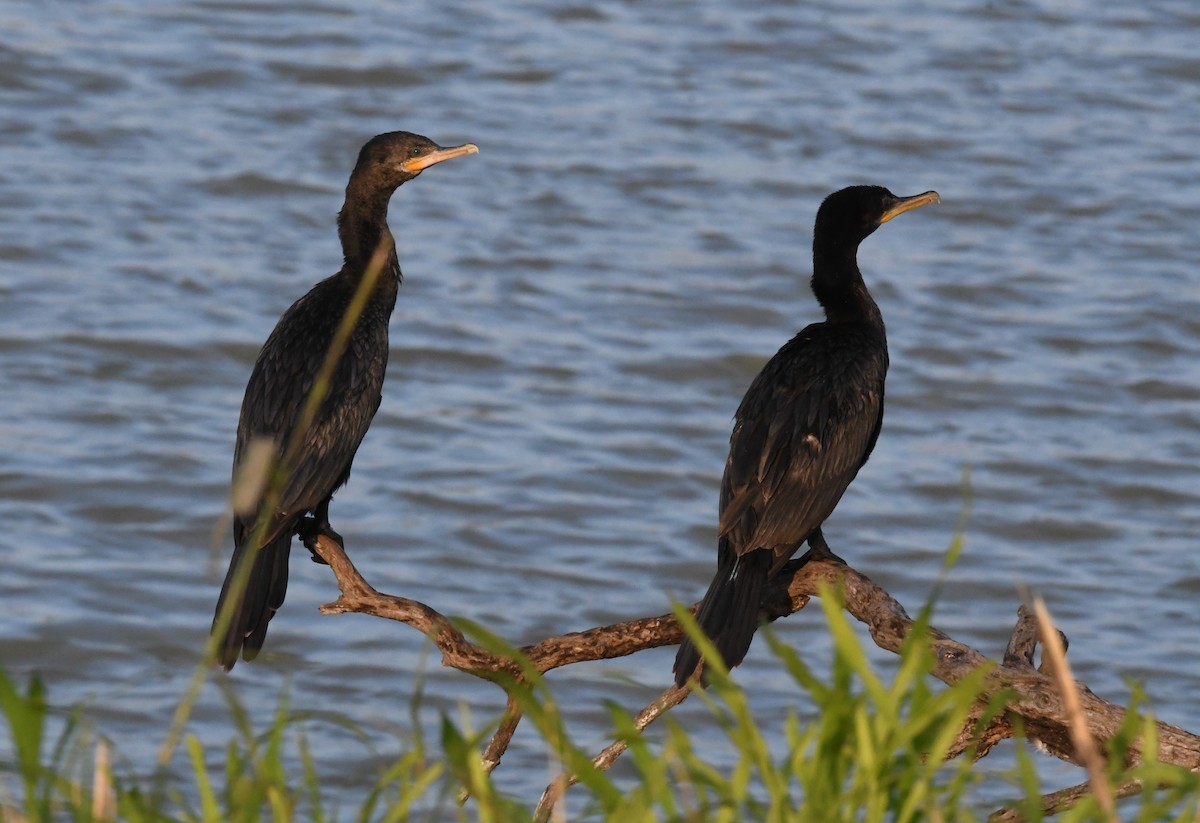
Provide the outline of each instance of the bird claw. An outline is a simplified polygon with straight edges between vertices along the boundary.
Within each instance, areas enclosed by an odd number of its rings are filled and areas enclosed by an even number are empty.
[[[324,536],[336,541],[338,545],[344,549],[344,542],[342,536],[332,528],[328,521],[321,523],[313,516],[304,516],[297,525],[296,532],[304,546],[310,551],[312,561],[322,565],[329,565],[318,553],[316,549],[317,542],[320,537]]]
[[[848,565],[845,560],[831,551],[827,545],[821,545],[823,546],[811,547],[795,561],[797,568],[802,567],[811,561],[824,560],[832,561],[844,565]]]

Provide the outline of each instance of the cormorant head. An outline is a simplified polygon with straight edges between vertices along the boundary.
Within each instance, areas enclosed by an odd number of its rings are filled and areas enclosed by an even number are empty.
[[[939,201],[939,196],[934,190],[910,197],[899,197],[884,187],[863,185],[845,188],[829,195],[823,202],[818,210],[814,232],[814,245],[824,244],[828,248],[855,248],[882,224],[906,211]]]
[[[449,159],[478,152],[477,146],[471,143],[453,147],[441,147],[426,137],[408,132],[398,131],[377,135],[367,142],[361,149],[357,163],[351,176],[352,180],[370,180],[373,187],[392,190],[415,177],[425,168]]]

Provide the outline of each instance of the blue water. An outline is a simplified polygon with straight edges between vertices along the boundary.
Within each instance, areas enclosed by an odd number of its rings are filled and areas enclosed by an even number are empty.
[[[970,492],[965,549],[936,612],[939,627],[998,656],[1025,587],[1043,593],[1070,640],[1075,673],[1105,697],[1124,700],[1127,676],[1142,681],[1161,718],[1188,727],[1200,664],[1195,663],[1200,367],[1198,137],[1200,12],[1181,0],[1111,8],[1082,3],[705,4],[560,4],[547,1],[358,6],[350,3],[10,3],[0,21],[0,380],[4,381],[0,659],[15,676],[42,672],[56,701],[90,700],[94,719],[133,770],[147,770],[205,637],[229,548],[223,513],[237,410],[254,355],[282,309],[341,263],[333,223],[358,146],[377,131],[412,129],[444,143],[477,142],[482,153],[433,169],[398,193],[390,210],[406,278],[392,325],[392,360],[383,405],[332,513],[353,557],[375,586],[484,623],[515,643],[666,610],[671,597],[698,598],[713,570],[717,489],[734,408],[758,368],[796,329],[820,316],[806,286],[812,218],[823,194],[851,183],[878,182],[903,195],[936,188],[944,202],[890,223],[864,244],[860,262],[887,321],[893,363],[880,445],[825,528],[832,547],[914,609],[927,598]],[[227,678],[256,716],[268,715],[284,683],[296,707],[333,708],[404,737],[415,680],[423,680],[429,710],[467,708],[480,726],[501,710],[498,690],[441,666],[414,631],[362,616],[320,617],[316,607],[337,595],[329,573],[299,555],[262,659]],[[603,697],[637,710],[670,681],[670,650],[553,674],[578,739],[601,745],[608,726]],[[738,675],[764,719],[802,706],[761,642]],[[546,754],[524,735],[497,774],[508,791],[532,803],[547,778]],[[354,801],[370,768],[355,743],[332,736],[324,765]],[[819,616],[811,609],[776,626],[819,669],[829,654]],[[221,695],[209,684],[190,728],[213,744],[231,736]],[[678,713],[705,733],[701,706]]]

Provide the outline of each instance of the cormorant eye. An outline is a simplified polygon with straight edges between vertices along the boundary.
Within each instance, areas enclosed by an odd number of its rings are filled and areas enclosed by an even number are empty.
[[[421,156],[426,153],[425,148],[421,147],[415,147],[411,149],[410,154],[411,157],[417,157]]]

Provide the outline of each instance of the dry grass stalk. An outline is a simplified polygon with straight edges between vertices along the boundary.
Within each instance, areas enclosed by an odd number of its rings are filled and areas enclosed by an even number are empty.
[[[1102,810],[1112,823],[1119,823],[1115,810],[1115,800],[1105,773],[1105,760],[1090,731],[1087,719],[1081,705],[1079,690],[1067,661],[1060,634],[1054,625],[1043,599],[1039,596],[1034,599],[1033,605],[1037,619],[1044,654],[1050,661],[1050,674],[1057,683],[1068,722],[1068,730],[1077,755],[1088,771],[1090,786]]]
[[[116,796],[112,775],[110,747],[105,739],[101,738],[96,745],[92,792],[92,818],[96,821],[108,821],[115,820],[117,811]]]

